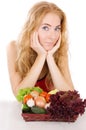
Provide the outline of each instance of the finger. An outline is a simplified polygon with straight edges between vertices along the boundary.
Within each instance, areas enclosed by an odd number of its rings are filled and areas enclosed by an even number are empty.
[[[34,31],[33,36],[33,44],[35,47],[36,44],[35,33]]]
[[[38,38],[38,32],[35,32],[35,38],[37,45],[40,45]]]
[[[34,43],[33,42],[33,33],[30,38],[30,44]]]
[[[61,42],[61,35],[60,35],[56,45],[57,46],[57,50],[60,46]]]
[[[35,31],[32,35],[32,43],[31,43],[33,47],[34,47],[38,46],[36,44],[36,34]]]
[[[35,37],[35,36],[34,32],[31,36],[31,38],[30,47],[33,48],[36,46]]]
[[[42,47],[40,43],[39,42],[38,36],[38,32],[35,33],[36,42],[37,46]]]
[[[60,46],[61,40],[61,33],[59,37],[58,43]]]
[[[58,51],[58,49],[60,46],[60,42],[61,40],[59,38],[56,44],[53,48],[52,50],[53,54],[57,49]]]

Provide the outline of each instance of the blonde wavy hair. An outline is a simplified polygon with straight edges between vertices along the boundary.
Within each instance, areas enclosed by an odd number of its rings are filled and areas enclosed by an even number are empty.
[[[56,63],[58,66],[60,70],[64,76],[65,78],[64,68],[66,67],[65,65],[65,61],[66,63],[68,58],[67,53],[68,48],[67,39],[67,35],[66,22],[66,18],[65,14],[58,6],[53,3],[47,2],[43,1],[45,2],[40,2],[34,5],[29,12],[27,16],[27,18],[22,30],[19,36],[17,41],[18,49],[18,55],[16,61],[16,72],[17,70],[23,79],[27,74],[27,73],[30,69],[34,62],[37,56],[36,52],[30,48],[31,34],[38,28],[42,21],[44,17],[47,13],[51,13],[51,12],[56,14],[60,17],[61,21],[61,44],[58,50],[59,51],[55,53],[54,56]],[[46,83],[51,80],[51,77],[49,73],[47,77]]]

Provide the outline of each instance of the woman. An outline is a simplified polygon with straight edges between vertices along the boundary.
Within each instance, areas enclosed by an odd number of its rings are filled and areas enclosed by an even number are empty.
[[[73,84],[71,78],[68,65],[68,53],[67,55],[68,48],[66,32],[66,17],[64,12],[58,7],[53,3],[45,2],[39,2],[32,7],[28,14],[27,19],[21,32],[17,40],[16,41],[12,41],[8,46],[7,52],[8,66],[11,84],[14,95],[18,94],[19,89],[28,87],[39,86],[45,90],[43,91],[49,91],[56,88],[60,91],[61,90],[63,91],[74,90]]]

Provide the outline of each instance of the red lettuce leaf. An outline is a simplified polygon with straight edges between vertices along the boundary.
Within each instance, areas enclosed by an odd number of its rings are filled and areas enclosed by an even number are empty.
[[[51,118],[54,119],[62,119],[69,122],[72,120],[76,120],[76,118],[80,115],[78,114],[82,115],[85,111],[86,103],[86,99],[82,100],[80,97],[80,93],[79,95],[78,91],[74,90],[75,91],[60,91],[55,94],[51,95],[50,99],[50,103],[51,102],[49,107],[47,109],[47,113],[50,114]]]

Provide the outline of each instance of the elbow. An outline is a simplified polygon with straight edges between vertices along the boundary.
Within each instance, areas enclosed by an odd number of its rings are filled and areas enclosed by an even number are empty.
[[[12,90],[15,97],[18,95],[19,89],[21,87],[17,86],[12,86]]]
[[[67,84],[65,88],[66,88],[66,91],[74,91],[74,89],[73,85],[69,85]]]
[[[15,95],[15,98],[18,94],[18,90],[16,89],[12,89],[14,97]]]
[[[59,91],[74,91],[75,90],[73,86],[74,85],[72,85],[65,83],[63,85],[62,83],[59,89],[58,87]]]

